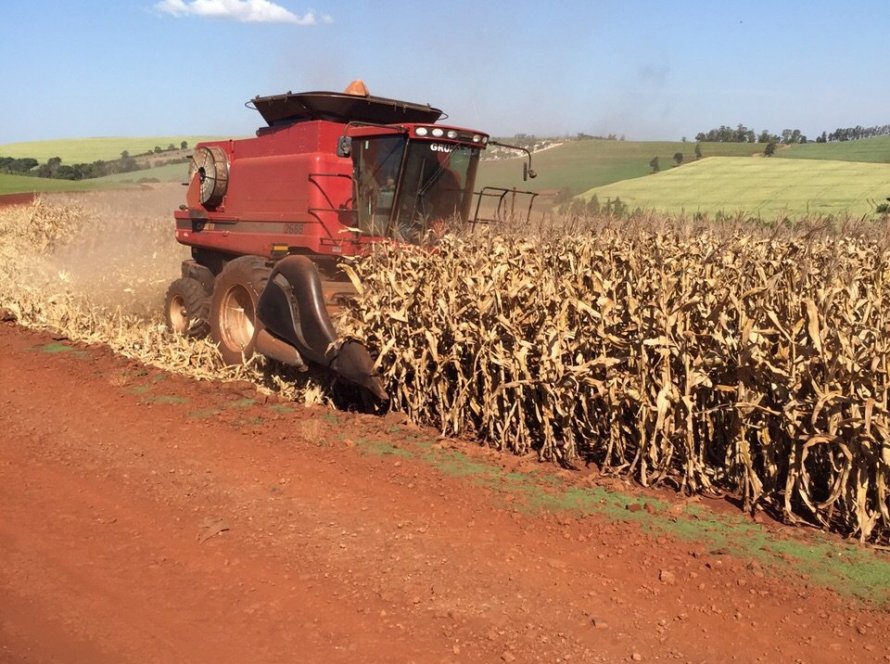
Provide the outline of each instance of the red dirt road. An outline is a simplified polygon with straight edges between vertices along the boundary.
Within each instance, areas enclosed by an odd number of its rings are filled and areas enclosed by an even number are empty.
[[[740,560],[688,543],[646,535],[635,524],[590,517],[527,514],[498,492],[399,452],[401,441],[434,434],[379,418],[267,403],[246,387],[195,382],[143,367],[100,348],[73,348],[7,323],[0,324],[0,648],[0,662],[264,663],[269,662],[890,662],[890,615],[858,606],[796,578],[778,579]],[[484,463],[510,463],[467,445],[468,452]],[[393,443],[387,449],[367,443],[379,438]]]

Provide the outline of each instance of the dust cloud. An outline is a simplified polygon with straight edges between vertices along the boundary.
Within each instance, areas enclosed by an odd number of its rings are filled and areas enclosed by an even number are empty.
[[[179,185],[155,185],[142,188],[91,193],[44,196],[43,202],[57,218],[64,218],[64,228],[59,229],[62,236],[42,259],[44,277],[49,280],[48,287],[55,287],[82,296],[97,307],[112,309],[146,318],[155,318],[161,314],[164,296],[169,283],[180,275],[180,262],[189,257],[189,250],[175,242],[172,212],[184,199],[184,189]]]

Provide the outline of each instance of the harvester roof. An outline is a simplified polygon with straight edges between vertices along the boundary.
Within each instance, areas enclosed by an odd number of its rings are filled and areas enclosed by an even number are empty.
[[[418,104],[380,97],[332,92],[318,91],[317,92],[289,93],[269,96],[257,96],[248,103],[260,113],[269,126],[273,126],[311,120],[325,120],[337,122],[363,122],[377,124],[412,123],[433,123],[442,117],[443,111],[428,105]]]

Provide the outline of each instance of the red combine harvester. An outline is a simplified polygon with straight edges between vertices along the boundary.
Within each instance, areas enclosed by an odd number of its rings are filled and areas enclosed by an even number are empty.
[[[328,313],[354,294],[354,288],[338,266],[340,258],[366,254],[374,242],[422,243],[441,234],[457,220],[467,223],[475,194],[473,189],[481,149],[495,142],[482,132],[436,124],[443,111],[429,106],[371,96],[359,80],[342,93],[313,92],[257,97],[248,102],[267,121],[254,138],[200,143],[194,148],[185,204],[174,213],[177,241],[191,247],[192,258],[182,263],[182,276],[168,288],[165,305],[166,324],[173,330],[190,336],[211,335],[226,362],[236,364],[256,353],[305,370],[309,361],[326,367],[381,399],[388,398],[366,348],[357,341],[339,338]],[[487,188],[486,195],[503,197],[509,190]],[[529,160],[524,171],[533,177]]]

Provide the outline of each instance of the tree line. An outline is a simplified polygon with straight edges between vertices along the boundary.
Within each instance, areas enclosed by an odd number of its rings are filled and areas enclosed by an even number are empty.
[[[815,140],[819,142],[851,141],[878,136],[890,135],[890,125],[884,125],[865,127],[858,125],[856,127],[844,128],[838,128],[834,131],[830,133],[823,132],[821,136]]]
[[[724,125],[706,132],[699,132],[694,139],[699,142],[723,142],[746,143],[764,143],[801,144],[809,142],[807,138],[799,129],[785,129],[779,134],[774,134],[765,129],[758,133],[742,124],[738,124],[735,128]]]
[[[0,173],[24,175],[55,179],[76,180],[88,179],[141,170],[151,167],[141,162],[124,150],[119,159],[107,160],[98,160],[88,163],[63,164],[60,157],[52,157],[42,164],[36,159],[31,157],[17,158],[0,156]],[[151,151],[135,156],[145,157],[166,152],[188,149],[187,141],[183,141],[178,148],[171,143],[165,150],[158,145]],[[185,159],[174,159],[163,163],[174,163]]]
[[[773,134],[766,130],[758,133],[742,124],[738,124],[735,128],[724,125],[706,132],[699,132],[695,137],[696,141],[747,143],[803,144],[808,142],[808,138],[798,129],[785,129],[779,134]],[[814,139],[816,143],[840,142],[858,140],[877,136],[890,135],[890,125],[880,125],[868,127],[858,125],[854,127],[838,128],[831,132],[824,131]]]

